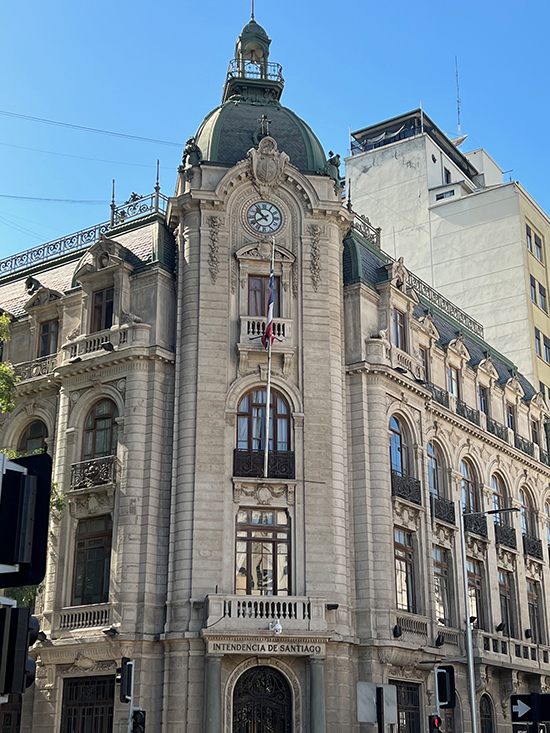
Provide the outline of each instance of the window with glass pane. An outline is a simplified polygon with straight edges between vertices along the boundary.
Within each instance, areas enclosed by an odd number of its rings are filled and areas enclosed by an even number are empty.
[[[533,252],[533,242],[532,231],[529,225],[526,225],[526,235],[527,247],[530,252]]]
[[[114,403],[110,400],[103,400],[95,404],[85,421],[83,447],[83,460],[98,458],[116,454],[117,436],[117,430],[116,419],[118,416],[118,411]]]
[[[237,446],[238,450],[257,451],[263,451],[265,447],[265,411],[266,389],[257,389],[249,392],[242,398],[238,406],[237,425]],[[290,413],[287,401],[275,390],[271,390],[270,399],[270,410],[269,451],[290,451]]]
[[[493,708],[492,703],[488,695],[484,694],[480,700],[480,725],[481,733],[494,733],[493,712]]]
[[[73,678],[67,678],[63,680],[63,698],[61,712],[61,733],[112,733],[115,685],[115,676],[93,676]]]
[[[543,286],[539,283],[538,287],[539,291],[539,302],[540,308],[546,312],[547,312],[547,299],[546,290],[544,286]]]
[[[499,569],[498,573],[499,583],[499,596],[501,616],[501,621],[506,625],[503,633],[517,639],[517,630],[515,608],[513,588],[513,577],[511,573],[507,571]]]
[[[540,602],[540,584],[536,581],[527,579],[527,596],[528,604],[529,626],[531,630],[533,643],[543,643],[541,615]]]
[[[542,357],[542,348],[541,333],[536,327],[535,329],[535,337],[536,351],[537,355]]]
[[[534,236],[535,250],[535,255],[542,263],[543,259],[542,246],[542,241],[541,237],[537,234],[535,232]]]
[[[397,733],[421,733],[420,685],[403,681],[390,679],[388,682],[396,687],[398,719],[398,724]]]
[[[392,416],[390,420],[390,449],[391,469],[400,475],[405,476],[410,474],[410,461],[408,441],[405,427],[400,420]]]
[[[520,489],[519,493],[520,507],[520,511],[522,531],[524,535],[528,535],[533,537],[536,536],[536,525],[532,501],[529,492],[525,489]]]
[[[57,353],[58,343],[59,322],[57,319],[46,322],[40,324],[40,332],[38,357],[43,357],[48,355]]]
[[[507,427],[515,431],[515,406],[507,402],[506,407],[506,419]]]
[[[550,556],[550,503],[545,501],[545,521],[546,531],[547,543],[549,551],[549,558]]]
[[[482,386],[478,386],[478,396],[479,410],[487,415],[489,414],[489,398],[488,389]]]
[[[41,421],[35,421],[29,424],[21,436],[18,445],[18,452],[31,453],[40,450],[46,450],[46,444],[45,440],[48,436],[46,425]]]
[[[395,568],[396,578],[396,604],[398,610],[416,613],[415,588],[415,572],[413,542],[411,533],[400,529],[394,528],[394,535]]]
[[[539,422],[536,420],[531,420],[531,436],[532,442],[536,444],[536,445],[540,445],[540,435]]]
[[[459,388],[459,374],[458,369],[449,365],[447,370],[448,380],[448,389],[449,393],[458,398],[460,397]]]
[[[530,284],[531,296],[532,302],[536,303],[537,301],[537,296],[536,279],[532,276],[530,276]]]
[[[114,288],[109,288],[104,290],[98,291],[93,294],[93,302],[92,317],[91,332],[95,332],[111,328],[113,321],[113,308]]]
[[[237,516],[236,533],[236,595],[289,595],[291,591],[290,584],[290,520],[286,511],[280,510],[239,509]]]
[[[451,607],[450,568],[450,554],[448,550],[434,545],[432,550],[434,573],[434,588],[436,619],[448,626],[452,626]]]
[[[424,377],[427,381],[429,378],[429,364],[428,351],[426,348],[420,347],[419,350],[419,355],[421,364],[424,370]]]
[[[543,337],[544,347],[544,358],[546,362],[550,363],[550,339],[546,336]]]
[[[404,351],[406,350],[405,318],[405,314],[397,309],[393,308],[393,327],[394,343],[396,347]]]
[[[269,295],[269,286],[270,276],[248,276],[248,315],[262,317],[266,317]],[[279,302],[279,278],[274,276],[273,297],[273,317],[280,317]]]
[[[492,496],[492,507],[493,511],[499,511],[508,508],[508,504],[504,482],[498,474],[493,474],[491,478]],[[507,511],[503,513],[494,515],[494,520],[495,524],[509,525],[510,521],[510,515]]]
[[[112,521],[110,515],[106,515],[79,521],[76,534],[75,551],[75,563],[72,605],[87,605],[108,602],[111,546],[112,536]]]
[[[483,599],[482,572],[481,564],[477,561],[467,558],[468,589],[468,596],[469,612],[470,618],[475,617],[475,621],[472,622],[475,628],[484,628]]]
[[[471,465],[467,460],[462,460],[460,466],[462,476],[461,483],[463,508],[465,512],[474,512],[479,511],[479,501],[477,485],[474,472]]]
[[[445,497],[445,483],[443,463],[441,452],[438,446],[432,442],[428,442],[427,446],[428,464],[428,476],[430,493],[437,497]]]

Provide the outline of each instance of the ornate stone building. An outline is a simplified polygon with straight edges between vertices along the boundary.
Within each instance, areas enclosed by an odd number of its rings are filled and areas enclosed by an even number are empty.
[[[124,729],[127,706],[117,700],[113,674],[123,655],[136,660],[135,703],[147,711],[147,731],[199,733],[368,731],[357,722],[356,681],[396,683],[401,733],[420,733],[435,705],[432,672],[418,661],[464,656],[465,617],[473,617],[478,711],[483,733],[511,727],[507,700],[511,691],[545,689],[550,672],[545,590],[549,581],[550,469],[543,426],[548,414],[544,401],[505,358],[484,342],[481,326],[379,250],[379,232],[343,204],[336,155],[327,159],[311,128],[280,104],[283,82],[280,66],[268,61],[270,40],[253,20],[240,35],[220,106],[209,115],[186,147],[174,197],[166,200],[159,192],[116,209],[111,222],[0,263],[0,306],[12,316],[12,337],[5,351],[20,375],[16,410],[0,419],[2,446],[13,451],[44,448],[53,454],[55,482],[67,501],[63,515],[51,519],[49,567],[37,604],[46,638],[36,644],[37,684],[24,697],[21,730],[36,733],[108,733]],[[259,341],[265,327],[272,236],[275,240],[273,360],[269,471],[263,478],[267,354]],[[461,496],[469,512],[514,506],[519,513],[467,519],[469,599],[462,594],[457,513]],[[447,732],[469,730],[465,664],[456,664],[459,708],[445,720]],[[512,413],[514,430],[503,426]]]

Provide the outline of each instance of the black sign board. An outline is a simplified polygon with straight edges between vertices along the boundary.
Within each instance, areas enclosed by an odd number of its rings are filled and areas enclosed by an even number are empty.
[[[517,723],[527,723],[550,722],[550,694],[546,693],[533,693],[529,694],[522,694],[510,695],[512,722]]]

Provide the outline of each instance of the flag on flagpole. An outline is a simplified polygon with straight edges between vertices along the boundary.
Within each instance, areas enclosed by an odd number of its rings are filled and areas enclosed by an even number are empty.
[[[272,263],[269,282],[269,289],[267,309],[267,315],[265,331],[261,339],[263,345],[266,350],[272,345],[275,339],[273,332],[273,320],[274,298],[274,274],[273,263]]]

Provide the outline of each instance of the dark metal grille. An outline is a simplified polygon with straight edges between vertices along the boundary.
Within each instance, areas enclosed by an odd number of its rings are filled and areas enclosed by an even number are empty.
[[[262,477],[264,468],[264,451],[249,451],[236,449],[234,452],[234,476],[243,477]],[[295,478],[295,464],[293,451],[270,451],[268,465],[268,478]]]
[[[427,383],[426,386],[431,392],[434,400],[440,404],[448,408],[449,406],[449,397],[448,392],[432,383]]]
[[[514,441],[515,447],[527,454],[533,457],[534,455],[534,444],[530,441],[525,439],[516,433],[515,433],[514,437]]]
[[[541,462],[549,466],[550,466],[550,454],[542,449],[543,448],[540,448],[539,453]]]
[[[466,531],[474,533],[483,537],[487,537],[487,520],[484,515],[474,514],[469,514],[465,513],[463,516],[464,518],[464,526]]]
[[[508,428],[504,425],[489,417],[487,417],[487,430],[494,435],[504,441],[508,443]]]
[[[397,687],[398,728],[398,733],[420,733],[421,729],[420,712],[420,685],[412,683],[406,683],[394,680],[388,681]]]
[[[440,496],[431,495],[431,506],[432,516],[438,519],[454,525],[456,524],[455,515],[455,508],[453,502]]]
[[[239,679],[235,687],[233,701],[233,733],[292,733],[292,697],[290,687],[282,674],[273,668],[265,666],[259,666],[246,671]]]
[[[392,471],[392,495],[402,498],[416,504],[420,505],[422,504],[421,495],[421,485],[419,480],[411,476],[401,475],[395,471]]]
[[[114,483],[116,475],[116,456],[106,456],[106,457],[84,461],[71,465],[71,474],[70,489],[76,489],[91,488],[97,486]]]
[[[479,411],[472,408],[465,403],[461,400],[457,399],[456,404],[456,410],[457,414],[478,426],[480,425],[480,418]]]
[[[542,544],[541,540],[528,534],[523,534],[523,540],[524,552],[528,555],[536,558],[541,560],[543,559],[542,548]]]
[[[497,544],[505,546],[513,549],[517,549],[516,533],[514,528],[500,523],[495,523],[495,535]]]
[[[109,733],[113,731],[114,676],[103,676],[83,678],[65,679],[64,683],[62,713],[61,733]]]

